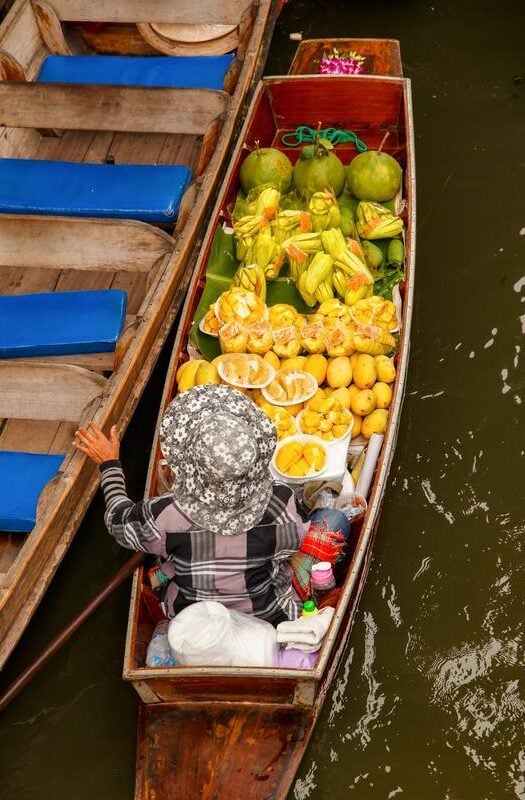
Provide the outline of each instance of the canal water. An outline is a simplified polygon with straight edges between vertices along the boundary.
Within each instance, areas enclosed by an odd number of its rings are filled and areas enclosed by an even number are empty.
[[[390,37],[400,39],[405,76],[411,78],[415,115],[418,209],[417,274],[410,371],[400,434],[368,579],[342,664],[289,800],[404,800],[508,800],[525,798],[525,758],[523,513],[524,461],[523,410],[525,402],[523,336],[525,325],[525,90],[524,9],[522,0],[413,1],[354,3],[331,0],[291,0],[277,22],[266,74],[286,72],[295,48],[289,33],[316,36]],[[132,800],[137,703],[134,691],[120,680],[129,588],[119,591],[8,709],[0,721],[0,800]],[[97,496],[43,603],[1,678],[5,685],[104,583],[126,557],[103,531],[101,498]],[[165,352],[124,440],[123,454],[131,494],[140,498],[167,356]]]

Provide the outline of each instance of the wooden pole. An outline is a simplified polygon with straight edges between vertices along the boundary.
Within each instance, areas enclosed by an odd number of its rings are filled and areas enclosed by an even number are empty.
[[[56,636],[35,661],[16,678],[0,696],[0,714],[25,687],[41,670],[48,662],[105,601],[109,598],[114,591],[121,586],[144,560],[145,554],[141,552],[137,552],[122,565],[112,578],[99,593],[96,597],[92,599],[72,621]]]

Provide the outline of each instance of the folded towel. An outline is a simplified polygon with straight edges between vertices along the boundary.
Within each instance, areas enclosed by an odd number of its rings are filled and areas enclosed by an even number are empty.
[[[286,646],[286,649],[297,649],[307,653],[315,652],[320,649],[325,634],[326,634],[334,613],[334,609],[330,607],[326,607],[316,614],[306,617],[300,617],[298,620],[282,622],[277,625],[277,642]]]

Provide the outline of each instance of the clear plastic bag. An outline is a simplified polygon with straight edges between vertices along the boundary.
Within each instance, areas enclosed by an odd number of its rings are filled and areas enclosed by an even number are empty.
[[[163,620],[156,626],[147,649],[146,660],[146,666],[151,667],[169,667],[176,666],[177,662],[171,651],[168,639],[168,634],[169,620]]]
[[[250,615],[229,609],[220,603],[213,601],[200,601],[182,610],[170,623],[168,631],[168,638],[171,649],[178,663],[187,666],[275,666],[278,652],[275,628],[269,623]]]

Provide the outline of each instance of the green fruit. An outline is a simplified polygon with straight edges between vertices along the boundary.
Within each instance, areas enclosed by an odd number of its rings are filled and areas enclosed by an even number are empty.
[[[252,189],[263,184],[271,184],[284,193],[290,190],[292,182],[292,164],[285,154],[274,148],[257,148],[246,157],[240,168],[240,182],[243,190],[246,194]]]
[[[293,168],[293,178],[296,191],[302,198],[310,198],[315,192],[330,190],[337,196],[342,192],[345,180],[345,170],[341,161],[334,153],[323,147],[316,149],[315,145],[309,145],[301,150],[301,155]]]
[[[377,202],[384,202],[394,197],[400,188],[402,176],[402,169],[396,160],[388,154],[377,151],[367,151],[356,156],[351,162],[347,169],[346,181],[348,189],[353,195],[361,200],[365,200]]]

